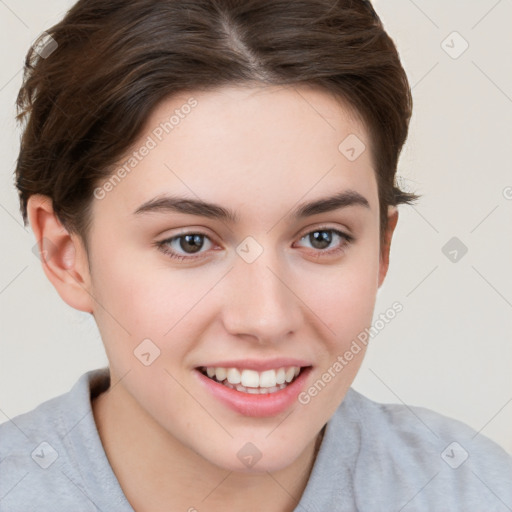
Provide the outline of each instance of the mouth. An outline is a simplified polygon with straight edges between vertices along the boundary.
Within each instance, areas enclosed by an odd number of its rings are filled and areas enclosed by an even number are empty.
[[[208,378],[230,389],[249,394],[273,394],[286,388],[295,381],[306,367],[292,366],[285,366],[274,369],[271,369],[260,372],[250,369],[245,369],[233,367],[199,367],[198,371]]]

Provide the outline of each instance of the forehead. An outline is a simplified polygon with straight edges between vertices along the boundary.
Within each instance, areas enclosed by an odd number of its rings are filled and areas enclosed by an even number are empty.
[[[211,91],[194,91],[173,96],[160,103],[150,115],[138,140],[118,163],[118,168],[125,165],[126,175],[109,195],[109,200],[120,202],[125,210],[132,212],[141,204],[159,195],[172,194],[229,205],[231,209],[242,209],[248,213],[252,207],[260,209],[280,203],[291,206],[302,200],[309,200],[348,189],[356,190],[367,198],[373,211],[376,206],[377,194],[368,133],[363,124],[349,107],[326,92],[308,87],[238,87],[225,87]]]

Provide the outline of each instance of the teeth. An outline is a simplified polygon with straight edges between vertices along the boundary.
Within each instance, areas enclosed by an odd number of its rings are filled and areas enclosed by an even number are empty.
[[[285,377],[286,382],[291,382],[295,375],[295,372],[293,367],[291,367],[286,370]]]
[[[285,381],[285,369],[283,368],[279,368],[279,369],[276,373],[276,383],[279,384],[283,384]]]
[[[251,370],[243,370],[241,374],[241,384],[246,387],[251,387],[255,388],[259,387],[259,374],[257,371]]]
[[[262,372],[259,376],[259,386],[262,387],[272,387],[276,385],[276,375],[275,370],[269,370]]]
[[[241,375],[237,368],[229,368],[227,371],[227,379],[229,383],[234,384],[240,384],[241,382]]]
[[[274,392],[285,387],[289,383],[300,373],[300,367],[294,367],[292,366],[258,372],[254,370],[246,369],[215,367],[205,367],[207,376],[220,382],[231,388],[244,392],[255,394],[261,394]]]
[[[219,368],[215,368],[216,377],[220,382],[226,379],[227,373],[225,368],[217,367]]]
[[[267,388],[246,388],[240,384],[236,385],[229,383],[229,381],[226,381],[222,384],[231,389],[234,389],[241,392],[252,394],[256,394],[257,391],[260,394],[270,394],[285,388],[287,384],[283,384]]]

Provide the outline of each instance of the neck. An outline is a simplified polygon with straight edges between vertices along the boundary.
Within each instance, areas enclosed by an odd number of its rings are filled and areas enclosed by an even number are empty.
[[[276,472],[252,473],[233,472],[214,465],[175,439],[159,425],[129,397],[128,393],[117,386],[114,395],[110,389],[96,397],[92,403],[94,417],[103,446],[112,468],[128,501],[136,512],[175,510],[193,511],[207,508],[209,512],[232,510],[279,512],[290,512],[295,509],[306,486],[323,434],[324,428],[318,437],[314,439],[290,466]]]

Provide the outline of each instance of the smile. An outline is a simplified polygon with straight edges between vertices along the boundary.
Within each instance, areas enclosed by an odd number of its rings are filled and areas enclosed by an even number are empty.
[[[199,384],[206,393],[217,402],[239,414],[252,417],[265,417],[274,416],[285,412],[298,403],[298,395],[302,392],[310,378],[313,367],[309,360],[287,357],[265,360],[245,359],[205,362],[195,367],[193,373]]]
[[[278,368],[266,370],[261,372],[250,369],[215,367],[202,367],[198,369],[202,374],[215,381],[229,388],[243,393],[254,394],[270,394],[275,393],[285,388],[295,380],[300,373],[302,368],[297,366],[283,367]]]

